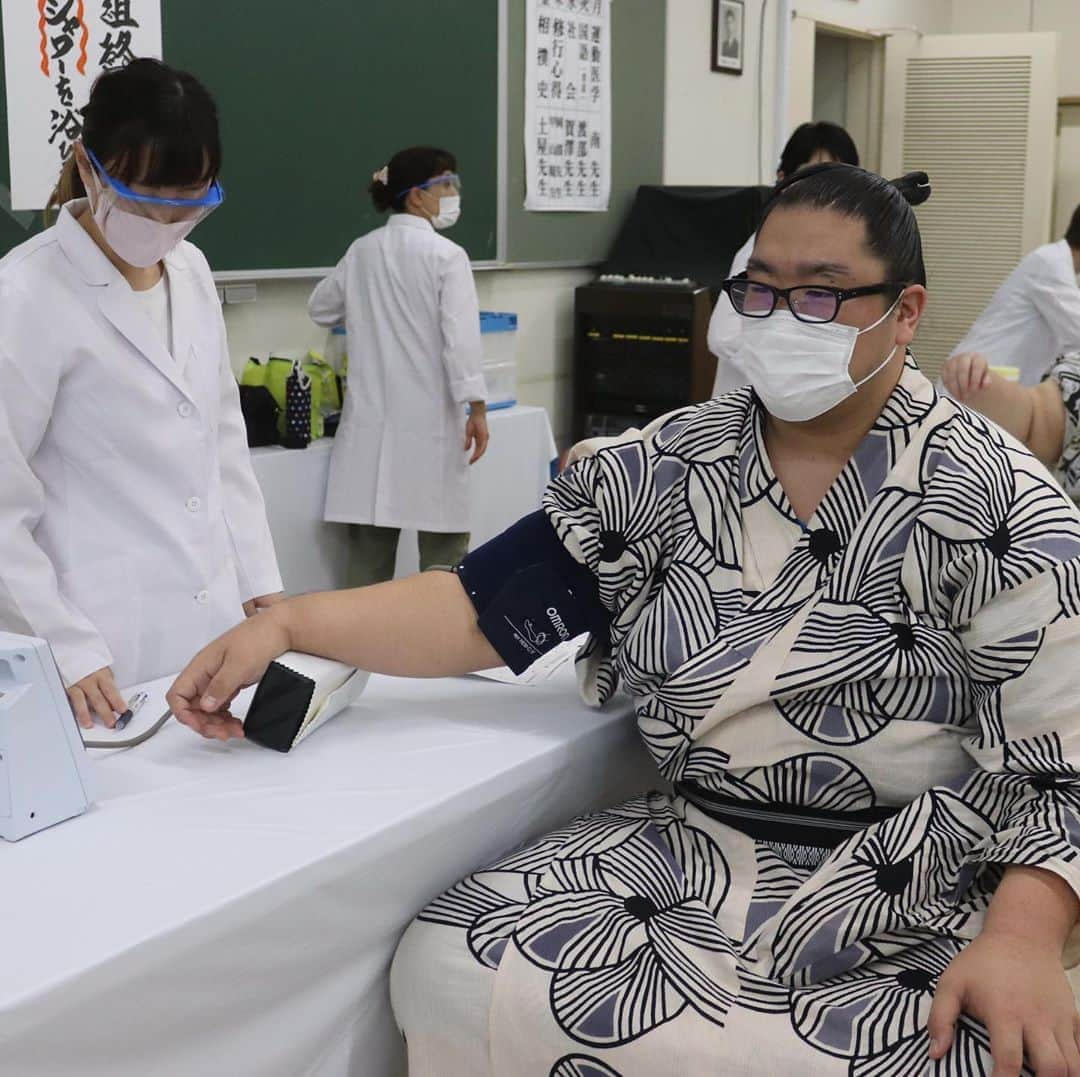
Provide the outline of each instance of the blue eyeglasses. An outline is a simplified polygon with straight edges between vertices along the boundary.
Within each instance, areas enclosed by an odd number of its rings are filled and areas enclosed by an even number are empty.
[[[405,189],[395,196],[395,200],[401,198],[408,194],[412,189],[423,190],[444,184],[450,184],[456,191],[460,193],[461,187],[461,176],[455,173],[447,173],[443,175],[434,177],[423,183],[417,184]]]
[[[161,206],[195,210],[202,209],[208,212],[221,204],[224,200],[224,191],[219,181],[215,180],[211,183],[206,194],[196,198],[169,198],[138,193],[119,180],[109,174],[93,152],[86,146],[87,155],[99,175],[117,196],[129,201],[146,207]]]

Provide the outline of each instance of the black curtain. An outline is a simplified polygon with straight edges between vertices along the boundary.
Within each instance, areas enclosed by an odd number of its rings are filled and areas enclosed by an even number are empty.
[[[603,272],[694,279],[717,293],[728,272],[733,256],[755,230],[760,212],[773,188],[762,187],[641,186],[625,222],[603,267]]]

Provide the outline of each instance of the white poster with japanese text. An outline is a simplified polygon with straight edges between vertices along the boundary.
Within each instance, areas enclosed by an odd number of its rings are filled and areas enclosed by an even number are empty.
[[[13,210],[39,210],[45,206],[57,182],[61,167],[81,133],[81,108],[85,105],[93,82],[101,72],[123,66],[135,57],[162,57],[161,0],[2,0],[3,35],[11,183],[10,200]]]
[[[605,211],[608,207],[611,183],[611,0],[527,0],[525,113],[526,209],[537,211]]]

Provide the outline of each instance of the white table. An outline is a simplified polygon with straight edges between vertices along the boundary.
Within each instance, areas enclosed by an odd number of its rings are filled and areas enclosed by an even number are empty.
[[[265,499],[286,590],[291,593],[332,589],[346,585],[348,564],[347,527],[323,522],[324,497],[333,439],[320,439],[304,450],[287,450],[276,446],[252,449],[253,465]],[[547,413],[542,407],[519,406],[489,413],[490,447],[485,457],[470,471],[470,519],[473,548],[490,539],[523,516],[538,509],[557,452]],[[404,532],[397,567],[399,576],[416,572],[418,565],[415,532]]]
[[[140,748],[98,760],[102,799],[87,815],[0,849],[0,1073],[13,1077],[380,1077],[402,1073],[403,1052],[389,1006],[386,972],[400,931],[424,904],[457,878],[528,837],[656,783],[625,702],[598,713],[578,703],[569,668],[545,685],[528,689],[468,679],[422,682],[374,677],[358,705],[285,756],[242,742],[226,746],[204,741],[173,723]]]

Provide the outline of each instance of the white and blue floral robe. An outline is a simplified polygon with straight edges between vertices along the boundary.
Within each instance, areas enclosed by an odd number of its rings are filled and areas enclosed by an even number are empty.
[[[408,1041],[412,1077],[660,1077],[814,1074],[899,1077],[930,1072],[962,1077],[991,1072],[986,1031],[966,1016],[948,1058],[930,1069],[926,1022],[937,978],[979,928],[1004,864],[1036,865],[1056,873],[1080,893],[1080,514],[1028,451],[982,418],[939,396],[911,361],[874,426],[805,527],[796,517],[769,464],[761,409],[748,389],[691,407],[617,440],[586,443],[546,495],[545,510],[571,555],[594,571],[613,622],[609,649],[593,641],[578,663],[585,698],[602,704],[621,681],[634,697],[640,730],[663,778],[755,804],[795,804],[812,811],[900,810],[819,857],[798,844],[758,841],[718,821],[679,795],[651,794],[575,822],[462,881],[425,910],[403,939],[392,974],[395,1009]]]
[[[1065,411],[1065,425],[1062,454],[1056,466],[1058,477],[1073,500],[1080,501],[1080,352],[1064,354],[1057,359],[1046,377],[1057,382],[1062,395]]]

